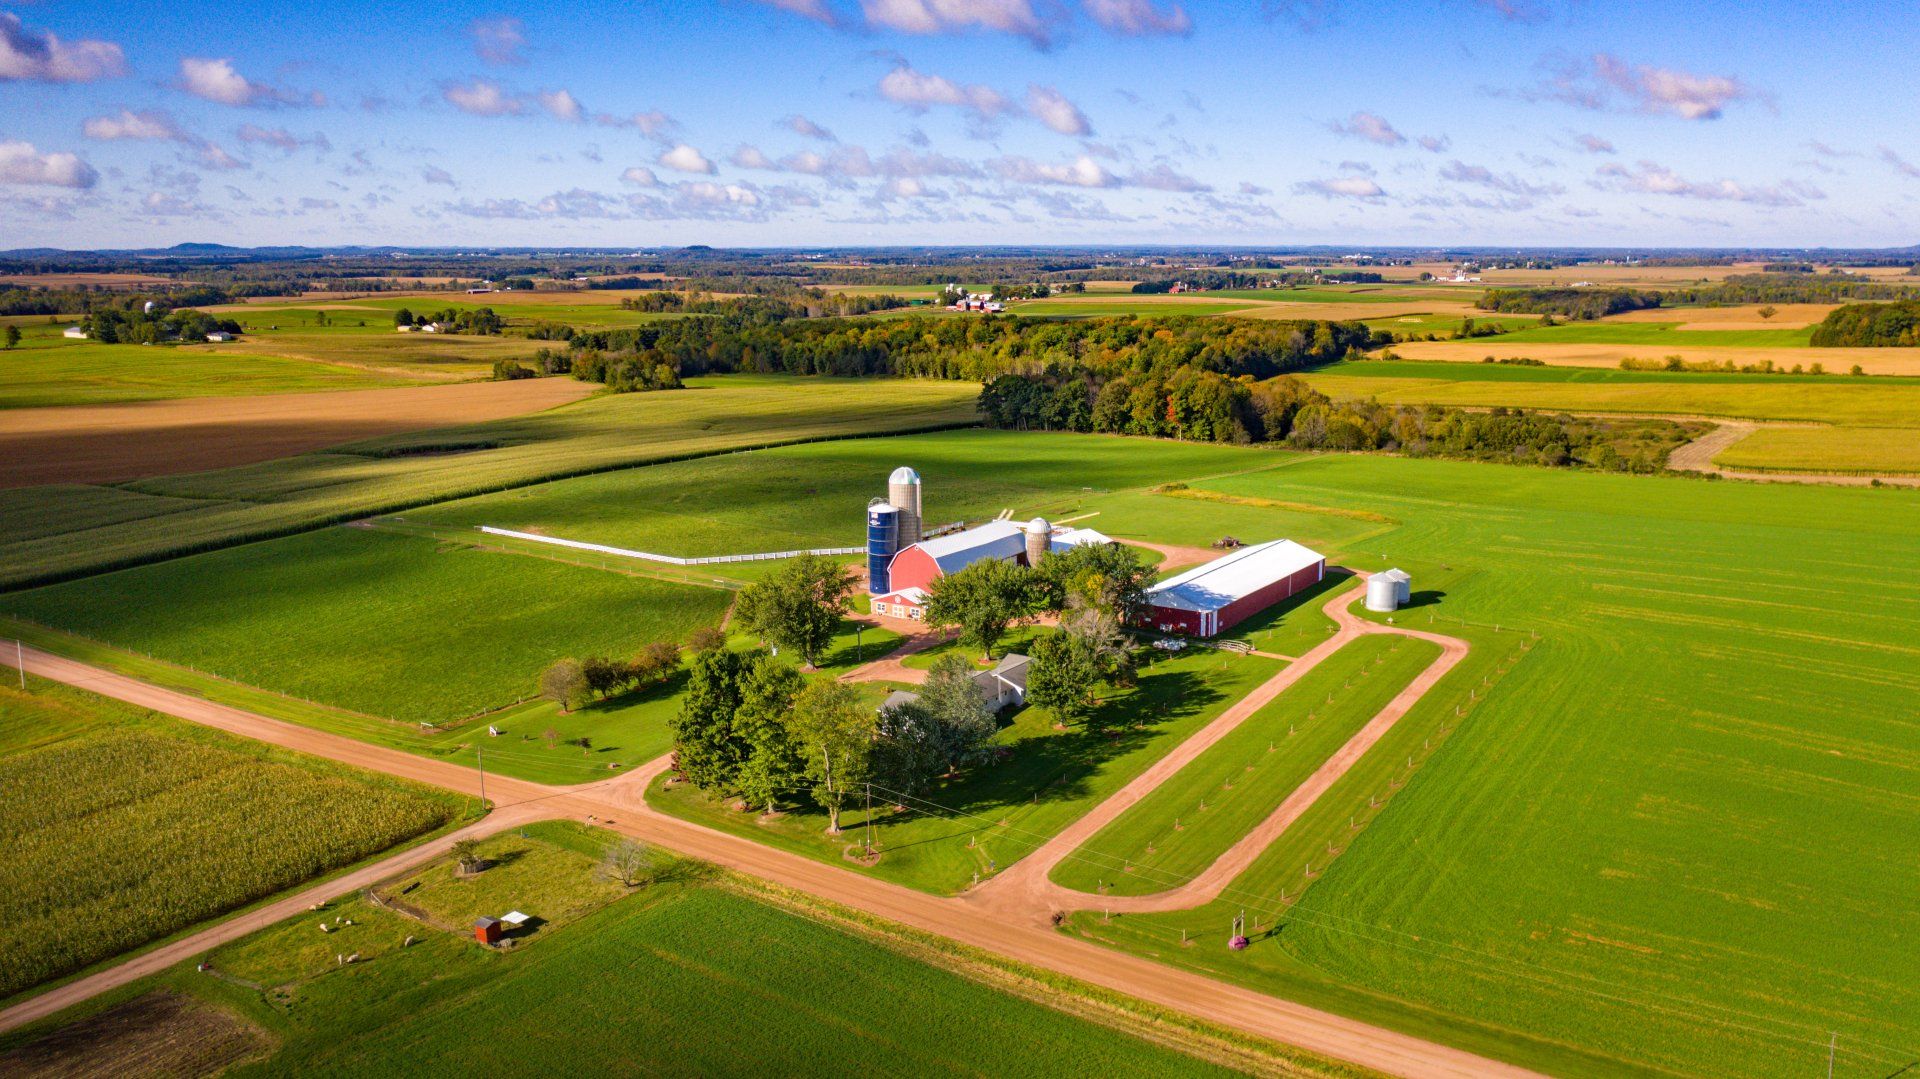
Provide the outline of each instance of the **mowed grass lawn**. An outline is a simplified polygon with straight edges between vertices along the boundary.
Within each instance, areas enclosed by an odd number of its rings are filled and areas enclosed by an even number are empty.
[[[353,862],[443,825],[455,817],[457,800],[398,781],[218,734],[59,684],[33,680],[30,693],[0,686],[0,841],[7,849],[0,874],[0,998],[8,997]]]
[[[978,385],[964,382],[728,376],[693,380],[685,391],[604,395],[529,416],[382,438],[259,464],[106,488],[68,485],[0,491],[0,589],[172,556],[558,477],[799,441],[974,423]]]
[[[1268,815],[1441,653],[1437,645],[1417,639],[1375,634],[1348,643],[1166,782],[1126,810],[1055,867],[1051,879],[1079,891],[1142,896],[1179,887],[1204,870]]]
[[[1279,661],[1194,649],[1182,655],[1145,660],[1135,689],[1104,691],[1100,708],[1119,726],[1108,736],[1077,726],[1059,731],[1039,708],[1020,709],[995,738],[1008,751],[999,762],[975,767],[914,797],[876,786],[873,819],[874,843],[884,854],[868,872],[928,891],[952,894],[970,885],[976,873],[983,879],[1026,855],[1281,668]],[[863,806],[850,806],[841,813],[843,836],[825,836],[826,816],[797,795],[779,816],[767,819],[662,776],[648,792],[649,802],[662,811],[856,870],[842,855],[849,844],[860,842],[868,822]]]
[[[558,657],[594,654],[628,656],[649,640],[683,641],[693,629],[718,623],[731,598],[728,593],[374,530],[338,527],[2,596],[0,610],[265,689],[403,722],[443,723],[535,695],[538,672]]]
[[[1374,457],[1327,457],[1205,484],[1235,495],[1379,512],[1404,523],[1347,555],[1361,565],[1403,564],[1438,601],[1411,614],[1415,625],[1469,638],[1475,652],[1217,903],[1187,914],[1079,918],[1077,928],[1137,951],[1571,1075],[1653,1070],[1712,1075],[1796,1075],[1824,1069],[1829,1032],[1839,1031],[1839,1075],[1891,1075],[1920,1047],[1920,994],[1909,977],[1920,920],[1909,886],[1920,849],[1920,742],[1911,707],[1920,689],[1920,590],[1903,569],[1920,557],[1920,505],[1905,491],[1710,483]],[[1265,925],[1249,952],[1220,948],[1231,917],[1243,908]],[[1181,928],[1202,937],[1200,947],[1178,948]]]

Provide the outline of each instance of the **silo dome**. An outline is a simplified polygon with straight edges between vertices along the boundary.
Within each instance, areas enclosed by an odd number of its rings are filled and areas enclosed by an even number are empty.
[[[1026,525],[1026,531],[1031,534],[1050,535],[1052,526],[1044,518],[1036,517]]]
[[[889,479],[889,484],[920,484],[921,480],[917,472],[910,467],[901,466],[892,473]]]

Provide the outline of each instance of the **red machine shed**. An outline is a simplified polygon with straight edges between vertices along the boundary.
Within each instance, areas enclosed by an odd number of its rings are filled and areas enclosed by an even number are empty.
[[[1320,581],[1325,575],[1325,557],[1289,540],[1276,540],[1243,548],[1149,588],[1141,624],[1164,631],[1209,638]]]

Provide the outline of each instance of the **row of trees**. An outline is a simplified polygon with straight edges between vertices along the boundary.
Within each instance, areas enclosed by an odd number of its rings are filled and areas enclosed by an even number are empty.
[[[1021,429],[1035,428],[1166,437],[1192,441],[1241,443],[1282,442],[1304,449],[1398,451],[1409,455],[1512,460],[1556,466],[1581,465],[1623,470],[1658,470],[1662,461],[1640,452],[1620,453],[1615,423],[1504,409],[1475,412],[1441,406],[1387,406],[1370,399],[1336,401],[1291,375],[1260,382],[1187,369],[1165,379],[1120,377],[1101,383],[1083,373],[1047,376],[1006,375],[985,384],[980,407],[993,426]]]
[[[416,313],[406,308],[395,311],[394,322],[395,327],[422,327],[437,323],[444,332],[475,335],[500,335],[505,327],[505,320],[489,306],[476,309],[449,308],[433,313]]]
[[[1558,315],[1577,320],[1591,320],[1622,312],[1662,306],[1662,293],[1626,289],[1560,288],[1489,289],[1480,299],[1479,306],[1486,310],[1504,313]]]
[[[1896,303],[1856,304],[1841,307],[1831,312],[1814,329],[1811,339],[1813,347],[1909,347],[1920,344],[1920,300]]]
[[[81,326],[93,340],[104,343],[144,344],[204,340],[207,334],[217,331],[238,334],[242,329],[236,321],[216,317],[197,310],[183,309],[164,311],[157,306],[151,313],[136,308],[104,307],[94,311],[81,322]]]

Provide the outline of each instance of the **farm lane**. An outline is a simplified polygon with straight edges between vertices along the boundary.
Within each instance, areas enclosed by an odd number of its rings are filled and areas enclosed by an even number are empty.
[[[230,920],[0,1012],[0,1030],[8,1030],[144,976],[305,908],[320,897],[336,897],[443,852],[456,837],[553,817],[580,819],[765,880],[1250,1034],[1397,1075],[1448,1077],[1531,1075],[1524,1069],[1130,955],[1062,934],[1029,909],[1017,917],[984,917],[977,901],[931,895],[659,813],[644,801],[646,786],[670,765],[665,756],[612,779],[563,789],[504,777],[487,777],[487,793],[498,808],[489,817],[465,830],[288,897],[249,915]],[[474,769],[311,729],[196,698],[30,648],[24,656],[29,672],[243,736],[475,795],[479,779]],[[1379,629],[1357,617],[1334,615],[1341,627],[1328,642],[1361,634],[1346,620]]]

